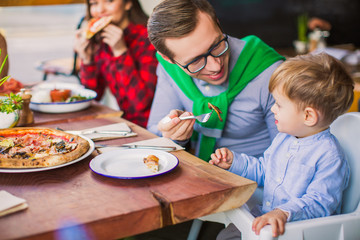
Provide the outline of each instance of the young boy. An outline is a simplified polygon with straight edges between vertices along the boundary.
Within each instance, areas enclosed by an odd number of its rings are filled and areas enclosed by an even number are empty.
[[[254,219],[252,229],[258,235],[264,226],[270,224],[274,237],[284,233],[285,222],[328,216],[337,212],[340,208],[343,190],[347,187],[349,175],[349,168],[341,148],[335,137],[330,132],[329,125],[340,115],[347,111],[353,100],[353,81],[341,63],[334,58],[326,54],[298,56],[287,60],[276,69],[269,82],[269,89],[275,99],[275,103],[270,110],[274,113],[276,126],[279,132],[268,149],[264,152],[264,156],[259,158],[233,152],[226,148],[217,149],[211,156],[210,163],[257,182],[259,186],[264,186],[264,191],[262,211],[263,215]]]

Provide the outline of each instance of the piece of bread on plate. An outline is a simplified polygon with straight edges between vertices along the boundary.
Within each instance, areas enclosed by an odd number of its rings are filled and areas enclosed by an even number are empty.
[[[143,161],[147,168],[151,170],[153,172],[158,172],[159,170],[159,158],[154,155],[151,155],[147,156],[147,157],[143,159]]]

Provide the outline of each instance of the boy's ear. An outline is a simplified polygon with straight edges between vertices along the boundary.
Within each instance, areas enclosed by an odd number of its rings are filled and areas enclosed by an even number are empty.
[[[310,127],[315,126],[319,121],[319,117],[320,117],[318,113],[314,108],[310,107],[306,107],[304,111],[304,124]]]
[[[174,64],[172,60],[170,58],[163,54],[158,51],[157,53],[161,56],[162,56],[163,59],[172,64]]]

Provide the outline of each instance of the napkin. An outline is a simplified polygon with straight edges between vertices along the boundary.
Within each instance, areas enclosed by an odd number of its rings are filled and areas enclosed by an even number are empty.
[[[105,125],[99,127],[91,128],[82,130],[82,131],[93,130],[112,130],[129,131],[129,133],[125,135],[117,134],[105,133],[107,134],[99,133],[94,133],[83,135],[94,141],[106,140],[120,138],[128,137],[137,136],[137,133],[131,131],[130,127],[125,123],[117,123],[113,124]]]
[[[157,137],[157,138],[150,139],[124,144],[124,146],[131,145],[139,145],[154,146],[158,146],[160,147],[165,146],[169,146],[176,147],[176,149],[172,151],[176,151],[186,149],[181,146],[177,144],[170,139],[169,138],[161,137],[162,138]],[[120,148],[114,147],[105,147],[103,148],[98,148],[98,150],[102,153],[119,149]]]
[[[25,199],[20,198],[13,195],[4,190],[1,190],[0,193],[0,217],[14,212],[22,210],[27,208],[28,206]]]

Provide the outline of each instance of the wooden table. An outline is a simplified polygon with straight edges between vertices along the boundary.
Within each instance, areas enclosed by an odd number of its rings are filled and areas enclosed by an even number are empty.
[[[0,218],[0,239],[83,239],[87,237],[93,239],[115,239],[130,236],[186,221],[217,212],[229,210],[243,205],[253,193],[256,187],[256,183],[211,165],[184,151],[171,152],[180,160],[179,166],[169,173],[151,178],[126,180],[105,177],[92,172],[88,163],[98,154],[95,150],[91,156],[77,163],[61,168],[46,171],[30,173],[0,173],[0,188],[27,200],[28,209]],[[47,122],[45,127],[60,127],[66,130],[87,128],[124,121],[139,135],[135,137],[110,140],[104,142],[111,144],[122,144],[157,137],[145,129],[118,117],[108,118],[93,117],[92,119],[77,121]]]
[[[76,122],[96,118],[117,117],[121,117],[124,113],[121,111],[115,111],[110,108],[95,102],[91,102],[93,103],[87,108],[80,111],[69,113],[56,114],[52,113],[44,113],[35,111],[33,112],[34,116],[34,124],[31,124],[31,126],[37,126],[53,124],[61,123]]]

